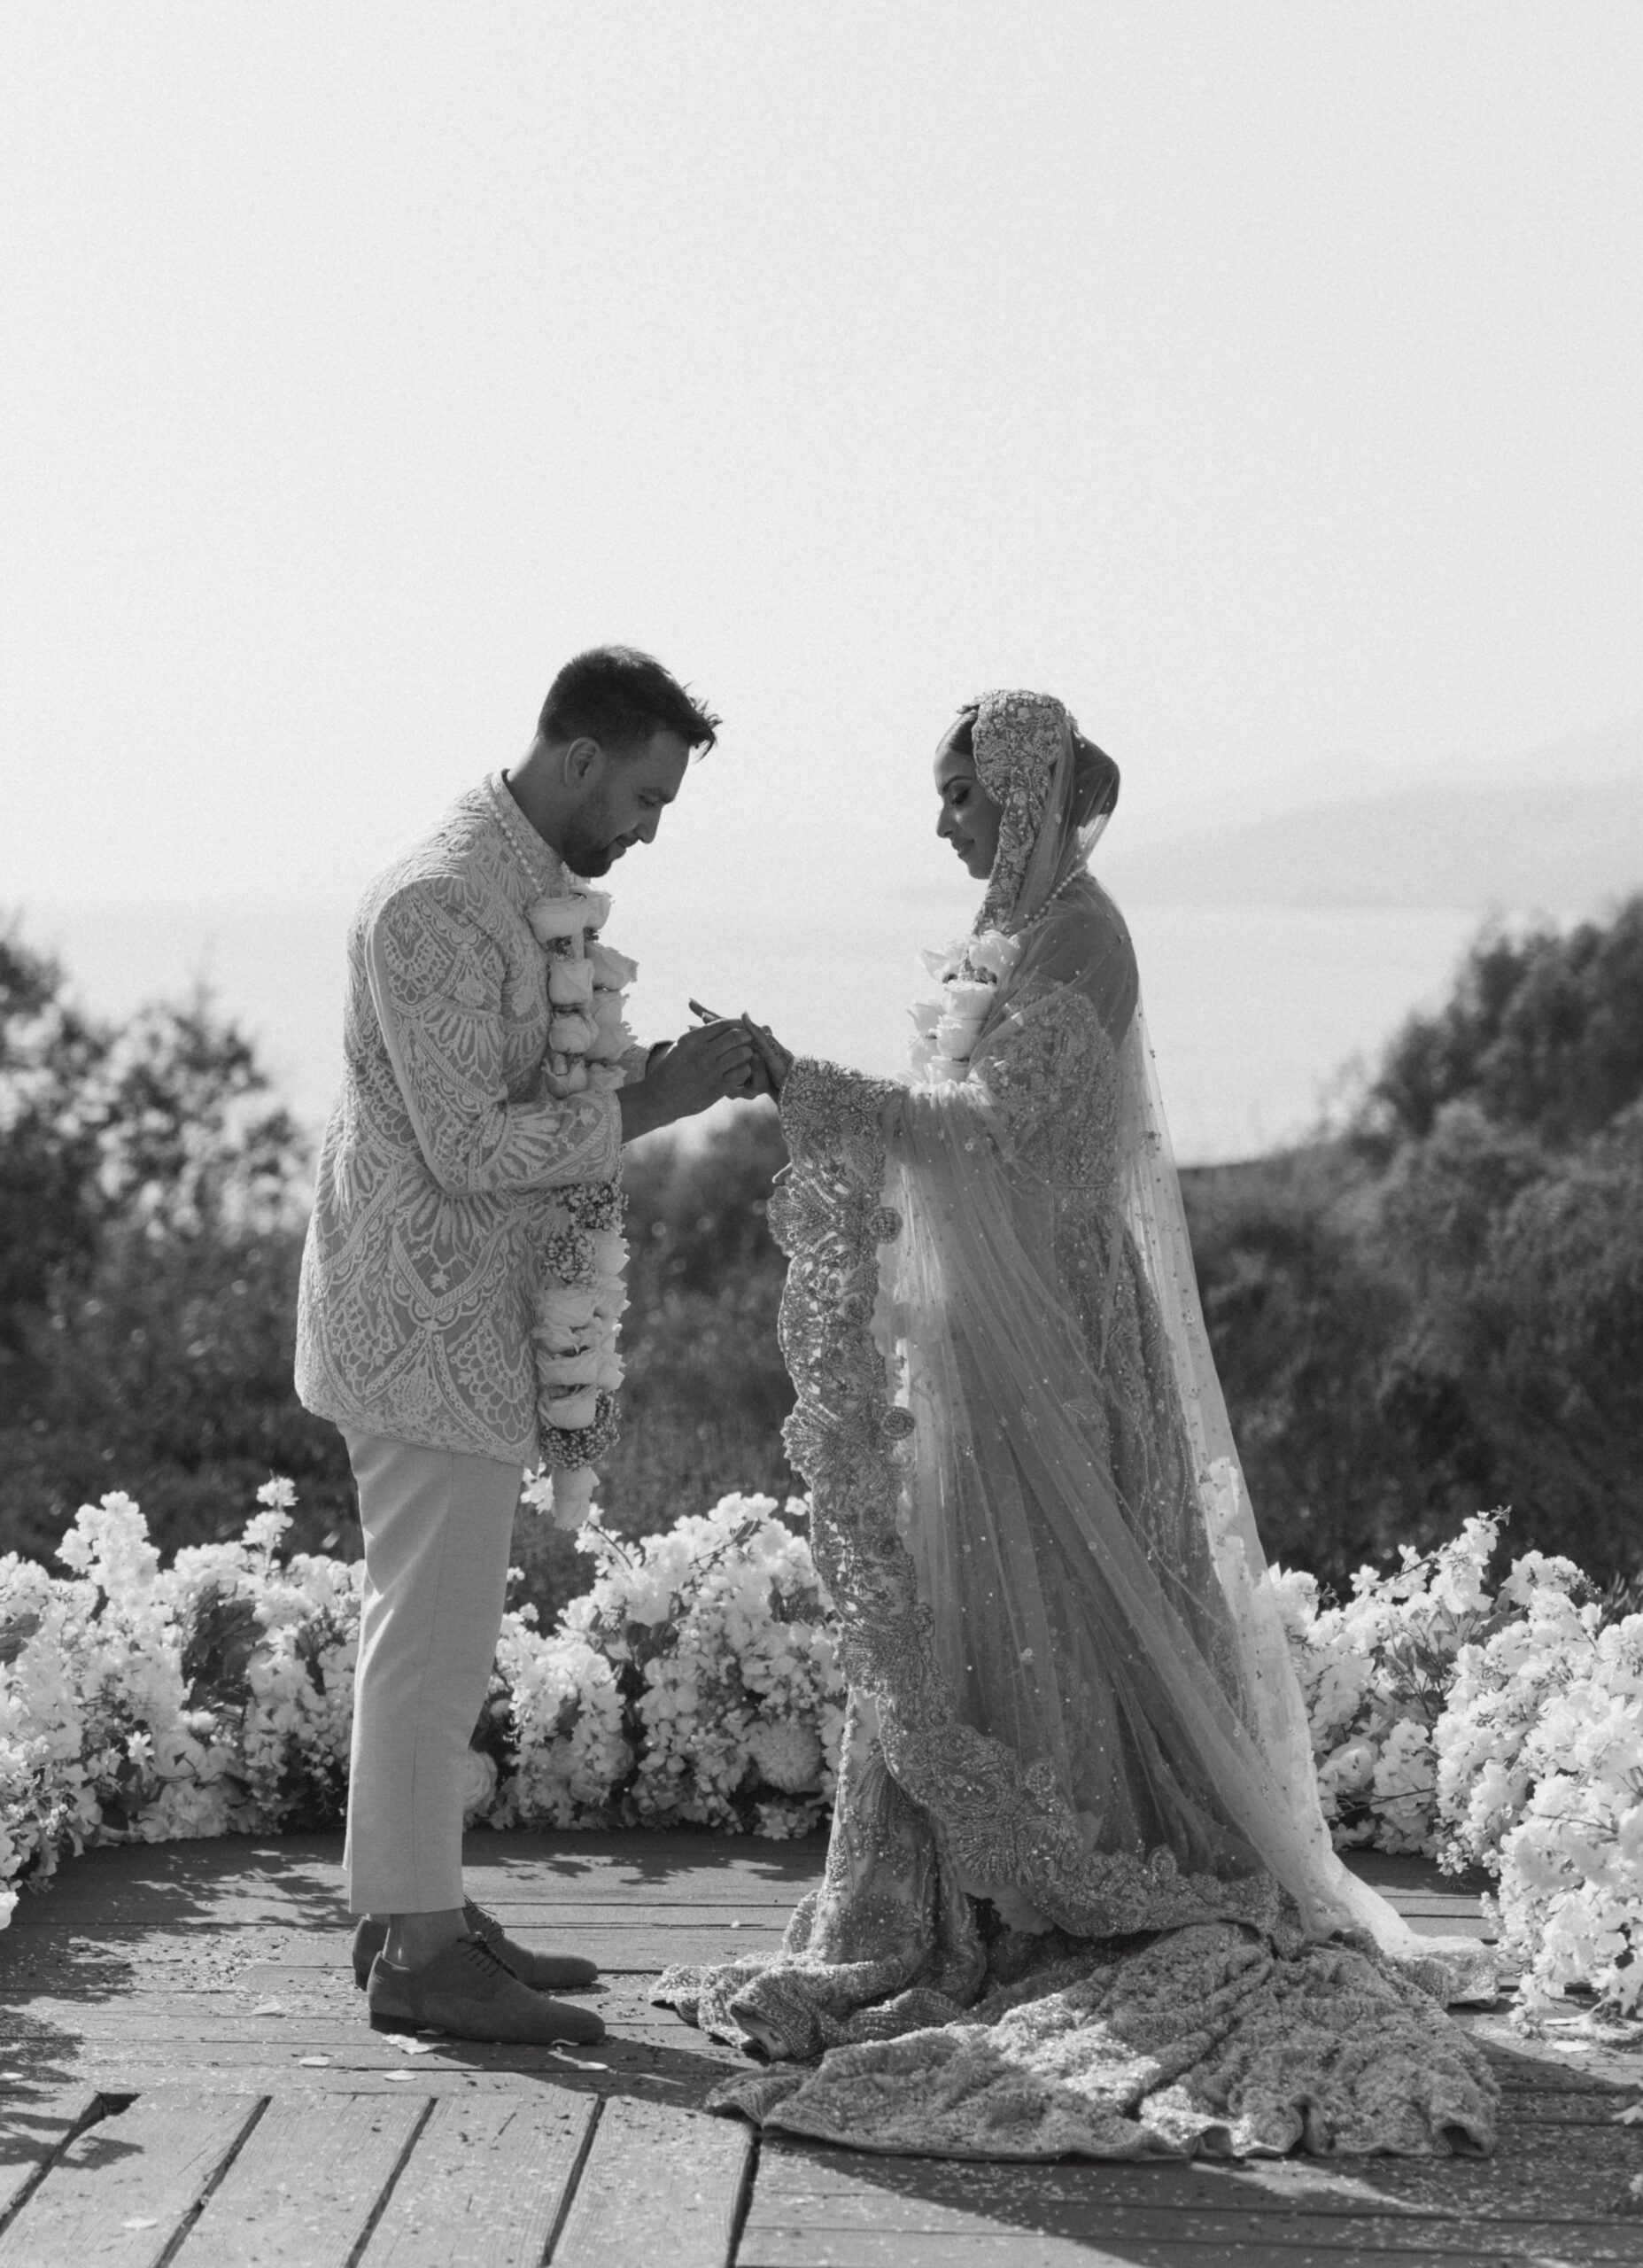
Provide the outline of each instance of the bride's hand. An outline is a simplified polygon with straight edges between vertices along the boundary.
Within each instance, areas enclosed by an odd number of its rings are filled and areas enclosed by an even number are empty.
[[[763,1072],[763,1090],[779,1098],[794,1060],[794,1056],[779,1043],[770,1030],[755,1023],[744,1012],[741,1020],[752,1039],[756,1049],[755,1076]]]
[[[748,1036],[754,1049],[748,1084],[740,1091],[740,1099],[753,1099],[764,1094],[778,1098],[795,1058],[779,1043],[770,1030],[755,1023],[744,1010],[736,1021]],[[726,1022],[694,998],[686,1002],[692,1012],[705,1021]]]

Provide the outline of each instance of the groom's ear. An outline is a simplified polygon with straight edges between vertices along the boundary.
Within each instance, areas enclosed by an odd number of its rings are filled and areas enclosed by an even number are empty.
[[[584,784],[602,754],[600,743],[591,736],[580,735],[566,743],[562,754],[563,776],[568,786],[578,788]]]

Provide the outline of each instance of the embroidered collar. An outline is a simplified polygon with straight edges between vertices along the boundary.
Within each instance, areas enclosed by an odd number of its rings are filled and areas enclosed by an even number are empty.
[[[530,824],[513,798],[502,771],[486,775],[482,790],[488,801],[489,808],[534,895],[565,895],[578,886],[562,859]]]

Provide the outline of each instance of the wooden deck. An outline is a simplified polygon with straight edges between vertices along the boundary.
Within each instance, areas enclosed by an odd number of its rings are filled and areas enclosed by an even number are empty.
[[[439,2268],[550,2263],[561,2268],[1099,2268],[1121,2262],[1159,2268],[1412,2268],[1414,2264],[1643,2262],[1642,2124],[1624,2115],[1640,2097],[1611,2057],[1603,2078],[1568,2056],[1526,2054],[1490,2039],[1507,2093],[1499,2155],[1490,2163],[1352,2160],[1215,2165],[1008,2167],[885,2158],[756,2138],[698,2105],[732,2057],[647,2003],[647,1984],[663,1961],[733,1956],[775,1946],[787,1910],[818,1871],[822,1846],[680,1837],[479,1835],[469,1838],[469,1888],[523,1939],[586,1951],[601,1963],[609,2041],[596,2050],[504,2050],[425,2039],[406,2046],[368,2031],[348,1965],[337,1837],[126,1848],[70,1861],[46,1894],[24,1899],[0,1950],[0,2268]],[[1411,1861],[1370,1863],[1403,1907],[1434,1929],[1476,1908]]]

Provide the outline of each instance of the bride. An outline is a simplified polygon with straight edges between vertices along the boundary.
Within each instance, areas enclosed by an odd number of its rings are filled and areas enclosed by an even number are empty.
[[[987,889],[972,934],[942,965],[942,998],[918,1014],[918,1076],[899,1083],[798,1059],[762,1036],[791,1159],[770,1215],[790,1262],[780,1333],[798,1396],[786,1438],[812,1490],[812,1550],[835,1608],[849,1698],[827,1867],[771,1961],[666,1971],[655,1997],[762,2061],[712,2099],[770,2127],[871,2149],[988,2158],[1287,2151],[1485,2152],[1492,2147],[1494,2087],[1481,2054],[1438,2004],[1493,1989],[1480,1946],[1419,1938],[1335,1857],[1316,1798],[1306,1724],[1205,1338],[1124,921],[1085,862],[1118,797],[1118,770],[1050,696],[996,691],[964,711],[936,754],[941,833]]]

